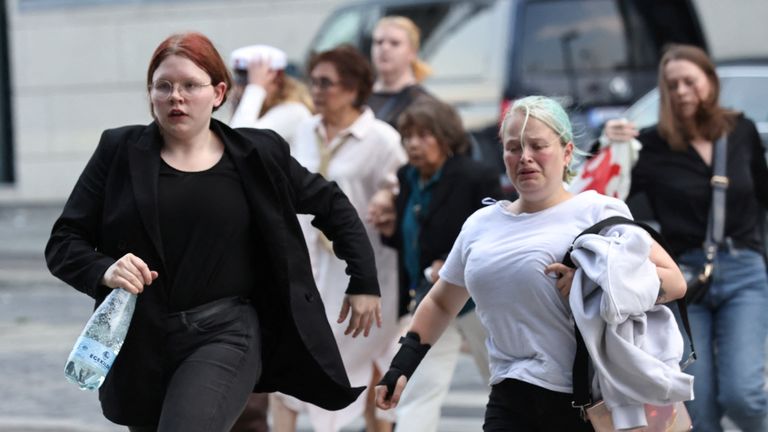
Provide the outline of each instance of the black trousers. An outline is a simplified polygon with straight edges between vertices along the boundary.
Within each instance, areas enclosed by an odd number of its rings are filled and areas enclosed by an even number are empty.
[[[558,432],[564,431],[573,432],[592,432],[593,428],[589,422],[585,422],[581,417],[580,411],[571,406],[572,398],[571,394],[552,391],[516,379],[506,379],[501,382],[492,386],[486,410],[483,431],[490,432]]]
[[[158,425],[139,425],[128,427],[131,432],[228,432],[239,416],[261,373],[261,352],[258,320],[255,309],[247,300],[233,297],[218,300],[187,311],[170,314],[167,319],[168,333],[166,355],[169,378]]]

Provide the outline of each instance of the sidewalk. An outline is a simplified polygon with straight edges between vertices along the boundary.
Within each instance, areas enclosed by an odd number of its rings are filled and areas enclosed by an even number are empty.
[[[92,310],[93,304],[89,298],[76,292],[51,276],[45,266],[43,252],[52,224],[61,210],[63,202],[43,205],[0,205],[0,370],[5,378],[0,388],[0,430],[6,432],[100,432],[125,431],[125,428],[114,425],[102,417],[96,392],[82,392],[63,378],[63,366],[71,348]]]
[[[50,275],[45,266],[43,252],[51,228],[64,203],[54,203],[46,205],[20,206],[0,205],[0,370],[5,378],[0,386],[0,432],[125,432],[126,428],[112,424],[102,416],[96,393],[81,391],[63,378],[63,366],[71,348],[92,310],[92,299],[75,291]],[[471,361],[467,357],[458,368],[442,415],[441,428],[444,432],[480,430],[487,389],[480,383]],[[736,428],[727,419],[724,423],[726,432],[737,432]],[[298,424],[300,431],[311,431],[303,418]],[[355,422],[355,427],[354,431],[360,430],[363,422]]]
[[[45,267],[43,252],[51,227],[61,209],[62,203],[47,205],[25,206],[0,206],[0,370],[6,378],[0,388],[0,432],[125,432],[126,428],[115,425],[104,419],[95,392],[82,392],[63,378],[64,361],[92,310],[91,300],[52,277]],[[462,358],[443,411],[440,429],[446,432],[460,432],[480,430],[487,392],[469,358]],[[311,428],[305,416],[300,416],[297,427],[299,432],[311,432]],[[356,432],[365,427],[361,419],[343,431]]]

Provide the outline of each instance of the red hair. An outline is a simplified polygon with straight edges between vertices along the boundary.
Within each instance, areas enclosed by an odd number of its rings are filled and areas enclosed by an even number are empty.
[[[189,32],[171,35],[158,46],[151,57],[147,73],[147,88],[152,84],[152,78],[156,70],[165,59],[173,54],[189,59],[209,75],[214,86],[222,82],[226,84],[226,90],[221,104],[213,109],[215,111],[226,102],[228,90],[232,87],[232,83],[228,68],[211,41],[203,34],[196,32]]]

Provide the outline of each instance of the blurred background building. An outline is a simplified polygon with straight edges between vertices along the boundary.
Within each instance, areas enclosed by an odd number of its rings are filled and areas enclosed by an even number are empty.
[[[4,0],[0,9],[0,203],[26,203],[60,201],[66,198],[104,129],[129,124],[147,124],[150,120],[145,83],[147,63],[154,47],[171,33],[190,30],[201,31],[211,38],[225,58],[235,48],[252,43],[267,43],[283,48],[291,59],[301,62],[313,36],[325,18],[347,0]],[[711,53],[716,60],[750,57],[768,58],[768,25],[768,0],[694,0]],[[225,107],[218,114],[225,121],[229,118],[230,110]]]

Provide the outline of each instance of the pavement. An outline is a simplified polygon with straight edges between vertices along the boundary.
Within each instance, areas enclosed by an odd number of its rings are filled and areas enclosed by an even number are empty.
[[[93,304],[89,298],[78,293],[50,275],[45,267],[43,251],[50,229],[63,203],[48,205],[0,206],[0,372],[4,377],[0,389],[0,432],[105,432],[126,430],[108,422],[101,414],[96,393],[81,391],[63,378],[64,363],[74,342],[91,313]]]
[[[11,205],[0,203],[0,377],[0,432],[103,432],[126,431],[125,427],[115,425],[102,416],[96,392],[82,391],[64,379],[63,372],[64,362],[92,311],[92,300],[51,276],[44,263],[43,252],[50,230],[64,203]],[[488,392],[469,356],[462,355],[453,378],[450,391],[442,409],[440,432],[480,431]],[[342,432],[358,432],[365,429],[363,419],[358,419]],[[312,432],[305,416],[299,416],[298,432]],[[739,431],[726,419],[723,424],[726,432]]]
[[[51,276],[44,263],[43,252],[50,230],[63,205],[59,203],[28,205],[12,205],[0,203],[0,373],[3,377],[0,386],[0,432],[101,432],[126,431],[125,427],[115,425],[104,418],[101,412],[96,392],[82,391],[65,380],[63,373],[64,362],[92,311],[92,300]],[[463,355],[460,359],[450,392],[443,409],[440,432],[461,432],[481,430],[487,391],[469,356]],[[358,419],[343,432],[358,432],[364,428],[363,419]],[[299,432],[308,432],[312,430],[305,416],[300,416],[298,426]]]

